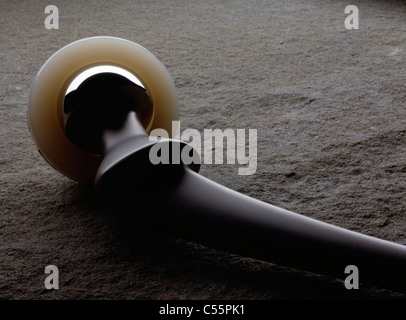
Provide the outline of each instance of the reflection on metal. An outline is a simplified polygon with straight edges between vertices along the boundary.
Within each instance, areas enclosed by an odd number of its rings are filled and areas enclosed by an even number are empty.
[[[137,77],[128,71],[122,68],[116,66],[106,65],[101,65],[94,67],[90,68],[79,74],[72,82],[69,86],[66,93],[67,94],[74,90],[78,88],[80,84],[88,78],[96,74],[105,73],[114,73],[123,76],[129,80],[145,89],[143,85]]]

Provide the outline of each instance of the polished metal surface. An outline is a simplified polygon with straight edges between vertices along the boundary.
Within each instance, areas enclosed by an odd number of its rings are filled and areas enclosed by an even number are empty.
[[[75,90],[86,80],[94,75],[104,73],[112,73],[120,75],[126,78],[135,84],[145,89],[144,85],[141,82],[135,75],[124,69],[116,66],[108,65],[101,65],[99,66],[92,67],[82,72],[77,76],[74,79],[69,86],[67,90],[65,95],[69,94],[70,92]]]

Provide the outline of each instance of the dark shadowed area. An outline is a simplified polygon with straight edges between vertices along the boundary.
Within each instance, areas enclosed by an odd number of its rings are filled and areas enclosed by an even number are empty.
[[[66,178],[49,166],[38,153],[29,133],[26,118],[27,101],[31,82],[41,66],[55,51],[73,41],[90,36],[105,35],[120,37],[139,43],[158,57],[173,77],[179,97],[181,129],[258,129],[258,160],[256,174],[244,176],[238,174],[240,164],[202,165],[201,174],[236,191],[301,214],[339,226],[406,245],[406,1],[357,1],[360,17],[358,30],[347,30],[344,26],[346,1],[327,0],[221,1],[129,1],[53,1],[59,9],[59,30],[47,30],[44,26],[46,1],[0,1],[0,299],[354,299],[404,299],[406,295],[362,284],[359,290],[346,290],[341,279],[331,279],[220,251],[157,232],[147,232],[135,217],[148,213],[146,208],[134,209],[134,220],[104,209],[91,186],[81,185]],[[60,273],[59,290],[47,290],[44,286],[46,265],[57,265]]]

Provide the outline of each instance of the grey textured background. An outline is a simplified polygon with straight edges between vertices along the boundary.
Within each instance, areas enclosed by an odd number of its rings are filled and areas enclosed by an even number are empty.
[[[359,232],[406,244],[406,69],[406,3],[402,1],[337,1],[333,0],[215,1],[94,1],[53,1],[60,11],[60,30],[46,30],[44,25],[46,1],[0,1],[0,254],[0,298],[5,299],[358,299],[392,299],[405,297],[390,291],[364,286],[359,291],[346,291],[342,282],[222,252],[161,234],[146,234],[141,227],[127,223],[117,214],[106,212],[101,208],[91,187],[79,185],[54,171],[38,154],[27,129],[26,112],[30,83],[36,73],[49,56],[64,45],[81,38],[99,35],[117,36],[134,41],[149,49],[161,60],[173,77],[179,95],[182,128],[258,129],[258,172],[251,176],[238,176],[237,165],[205,165],[201,171],[202,175],[245,194],[299,213]],[[44,288],[44,267],[50,264],[58,265],[60,273],[60,290],[49,291]],[[344,29],[344,7],[350,4],[356,4],[360,11],[360,30]]]

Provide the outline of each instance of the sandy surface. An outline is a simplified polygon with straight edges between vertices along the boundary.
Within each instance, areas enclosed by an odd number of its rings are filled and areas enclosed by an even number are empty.
[[[258,171],[252,176],[238,176],[237,165],[204,165],[200,174],[242,193],[302,214],[343,227],[406,245],[406,3],[402,1],[357,1],[360,14],[360,30],[346,30],[344,26],[346,1],[281,1],[95,1],[55,1],[60,13],[60,30],[47,30],[44,26],[46,1],[0,1],[0,8],[0,273],[0,299],[344,299],[392,299],[406,297],[395,292],[364,286],[358,291],[347,291],[341,282],[226,253],[160,234],[145,234],[140,226],[127,224],[118,214],[105,212],[98,204],[92,189],[69,180],[47,165],[37,152],[27,128],[26,111],[30,83],[39,68],[53,52],[72,41],[89,36],[108,35],[129,39],[146,47],[162,61],[174,79],[180,99],[182,128],[258,129]],[[51,264],[58,266],[60,273],[60,290],[44,289],[44,267]]]

